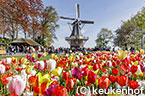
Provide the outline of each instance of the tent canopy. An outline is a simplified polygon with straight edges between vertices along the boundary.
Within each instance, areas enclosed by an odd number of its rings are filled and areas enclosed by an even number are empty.
[[[41,45],[33,40],[24,38],[20,38],[20,39],[15,40],[12,42],[11,43],[12,45],[17,44],[26,44],[32,46],[39,46]]]

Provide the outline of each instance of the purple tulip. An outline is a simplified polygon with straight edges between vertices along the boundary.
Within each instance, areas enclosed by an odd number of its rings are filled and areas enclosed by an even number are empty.
[[[145,67],[142,65],[140,65],[141,69],[142,72],[145,73]]]
[[[26,59],[30,60],[31,56],[30,55],[26,55]]]
[[[76,66],[72,71],[72,76],[78,79],[81,79],[82,73]]]
[[[32,57],[31,59],[30,57],[30,62],[34,62],[34,57]]]
[[[40,54],[38,54],[38,58],[41,58],[42,55]]]
[[[141,57],[141,54],[139,52],[138,57]]]
[[[48,88],[46,90],[44,93],[45,96],[52,96],[55,86],[56,87],[58,86],[54,84],[52,85]]]
[[[139,65],[144,66],[144,62],[142,60],[141,62],[140,60]]]

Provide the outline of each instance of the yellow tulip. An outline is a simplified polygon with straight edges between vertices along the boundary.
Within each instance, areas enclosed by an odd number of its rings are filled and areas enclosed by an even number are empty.
[[[144,50],[142,49],[140,49],[140,53],[141,55],[144,54]]]
[[[12,58],[12,63],[17,63],[17,58],[13,57]]]
[[[145,77],[145,74],[141,73],[143,74],[143,77]]]
[[[25,71],[27,75],[31,74],[32,70],[33,70],[34,66],[27,65]]]
[[[91,69],[93,72],[93,66],[89,65],[88,67],[90,71]]]
[[[41,55],[44,57],[45,57],[49,54],[46,52]]]
[[[119,50],[118,53],[118,58],[121,60],[125,59],[128,55],[128,52],[127,51]]]
[[[72,68],[74,68],[78,66],[78,64],[79,63],[75,62],[76,63],[72,62],[71,65]]]
[[[60,76],[62,72],[62,68],[61,67],[57,67],[56,69],[52,71],[52,74],[56,76]]]
[[[22,58],[21,60],[21,64],[26,64],[27,60],[26,58]]]
[[[38,89],[33,91],[33,96],[38,96],[38,93],[39,95],[42,94],[42,91],[43,93],[54,80],[50,80],[51,76],[49,74],[45,74],[43,77],[42,74],[40,72],[37,74],[37,78],[33,86],[34,89]],[[37,90],[38,90],[38,91],[37,92]],[[40,91],[41,92],[39,92],[39,91]]]
[[[137,66],[138,65],[138,61],[136,61],[133,63]]]
[[[102,61],[102,66],[104,66],[104,63]]]
[[[136,50],[135,53],[135,55],[138,55],[139,53],[140,52]]]
[[[71,55],[69,59],[71,63],[72,62],[74,61],[74,57],[72,56]]]
[[[144,72],[141,72],[140,77],[145,76],[145,74],[142,73]]]
[[[40,72],[36,75],[39,77],[39,82],[40,86],[43,82],[47,82],[47,87],[55,80],[50,80],[51,77],[50,74],[45,74],[43,77],[42,74]]]
[[[100,69],[96,69],[98,70],[94,71],[96,74],[98,73]]]
[[[96,79],[95,84],[98,85],[98,79]]]
[[[51,58],[54,59],[55,58],[55,54],[51,54]]]
[[[85,80],[88,80],[88,76],[85,76]]]
[[[32,57],[36,58],[37,55],[34,53],[32,53]]]
[[[76,53],[72,52],[72,56],[76,55],[74,54]]]

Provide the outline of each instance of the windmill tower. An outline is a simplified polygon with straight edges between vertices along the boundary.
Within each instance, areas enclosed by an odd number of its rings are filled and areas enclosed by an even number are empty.
[[[71,25],[72,29],[71,31],[72,31],[71,35],[70,36],[65,38],[66,41],[70,44],[70,48],[83,48],[85,43],[89,38],[88,37],[84,37],[81,31],[85,24],[94,24],[94,21],[82,20],[80,20],[80,17],[79,4],[76,4],[76,18],[64,17],[60,16],[60,19],[71,20],[74,22],[72,23],[68,23]]]

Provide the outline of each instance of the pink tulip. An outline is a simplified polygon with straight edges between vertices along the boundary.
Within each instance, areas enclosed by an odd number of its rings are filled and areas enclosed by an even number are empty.
[[[1,65],[2,64],[6,65],[7,64],[7,60],[6,59],[2,59],[1,61]]]
[[[5,70],[5,66],[1,64],[0,65],[0,74],[4,74]]]
[[[40,70],[44,69],[45,65],[44,61],[36,61],[35,63],[38,69]]]
[[[24,76],[17,75],[13,77],[8,84],[8,90],[10,94],[16,94],[20,96],[23,92],[26,86],[26,78],[23,78]]]

